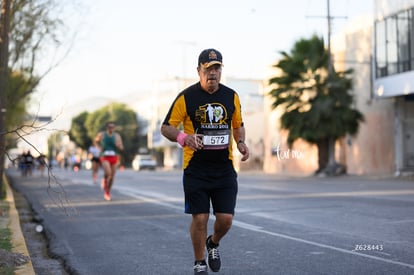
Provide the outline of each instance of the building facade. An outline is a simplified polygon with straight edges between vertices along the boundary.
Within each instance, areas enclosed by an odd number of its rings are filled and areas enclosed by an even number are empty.
[[[374,11],[375,18],[373,36],[373,83],[374,97],[392,101],[393,107],[390,113],[394,123],[393,128],[394,139],[393,146],[394,154],[393,163],[395,175],[414,172],[414,0],[396,1],[386,0],[375,2]]]
[[[340,144],[338,152],[342,157],[338,159],[345,165],[349,174],[380,175],[389,175],[395,172],[394,162],[395,154],[395,149],[393,145],[395,143],[393,114],[395,105],[393,99],[376,97],[374,93],[374,77],[372,73],[372,64],[375,58],[372,52],[374,46],[373,39],[373,17],[365,17],[360,18],[349,25],[336,42],[334,50],[335,65],[338,70],[354,69],[354,86],[352,92],[355,100],[354,107],[363,113],[365,121],[361,123],[358,134],[354,137],[348,136],[344,138]]]

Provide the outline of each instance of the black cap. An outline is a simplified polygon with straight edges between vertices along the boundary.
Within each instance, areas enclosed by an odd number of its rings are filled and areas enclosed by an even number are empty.
[[[206,68],[210,67],[211,66],[217,64],[223,65],[222,62],[222,56],[220,52],[214,49],[205,49],[200,53],[198,61],[198,65],[203,67]]]

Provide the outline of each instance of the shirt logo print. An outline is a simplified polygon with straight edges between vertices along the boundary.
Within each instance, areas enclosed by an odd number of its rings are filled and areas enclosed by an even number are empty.
[[[203,125],[211,125],[209,126],[215,125],[226,124],[227,117],[227,113],[225,108],[222,104],[218,103],[209,103],[202,106],[200,106],[196,113],[197,120]]]

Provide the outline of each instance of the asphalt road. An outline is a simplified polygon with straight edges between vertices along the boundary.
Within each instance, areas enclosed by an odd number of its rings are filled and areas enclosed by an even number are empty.
[[[414,181],[391,178],[365,178],[350,176],[331,178],[286,178],[258,173],[240,173],[238,203],[232,229],[220,244],[222,268],[218,274],[396,274],[414,274]],[[56,169],[50,179],[36,174],[29,178],[22,178],[13,170],[8,173],[14,177],[13,187],[25,196],[40,219],[50,241],[50,252],[64,260],[70,274],[192,274],[193,256],[188,232],[190,217],[183,213],[183,198],[180,171],[118,171],[110,202],[105,202],[99,184],[93,184],[90,171],[75,172]],[[210,233],[214,217],[210,217]]]

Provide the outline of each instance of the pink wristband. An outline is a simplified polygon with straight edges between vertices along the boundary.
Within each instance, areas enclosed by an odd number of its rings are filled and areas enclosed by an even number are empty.
[[[183,132],[179,132],[179,133],[176,138],[177,142],[183,147],[185,146],[185,140],[187,136],[188,135]]]

